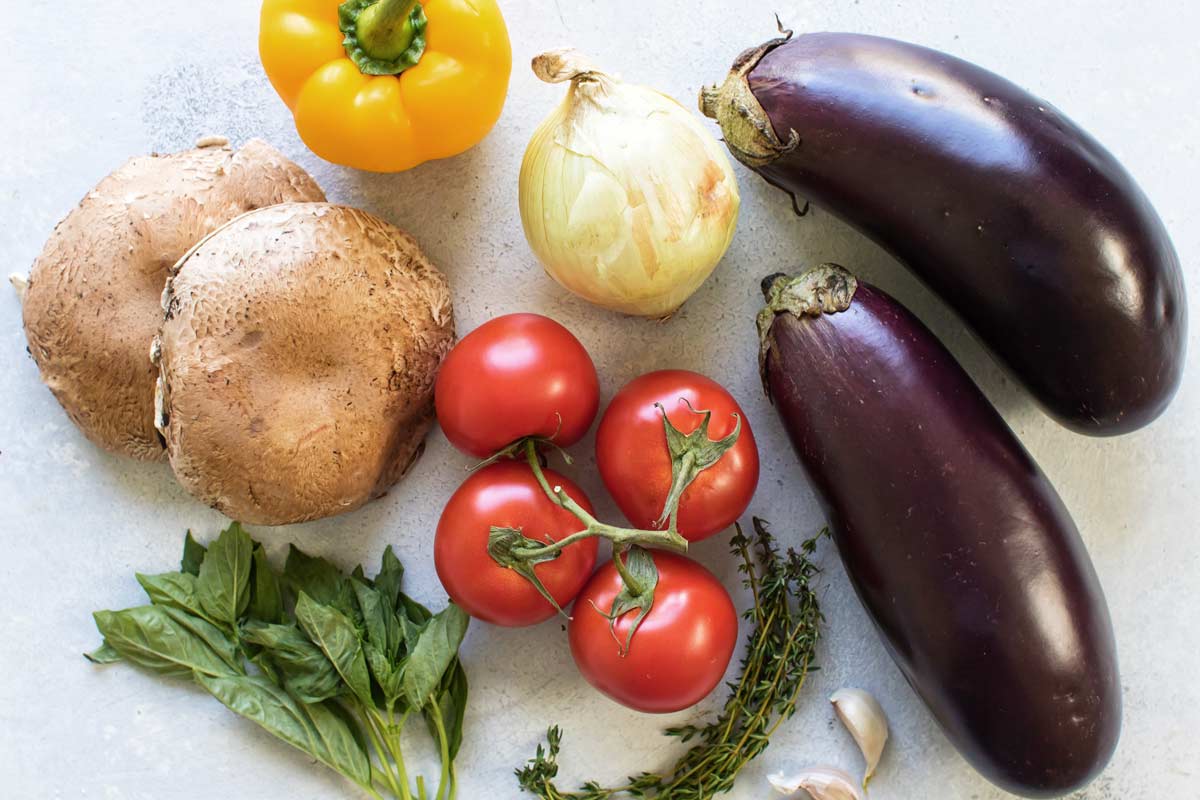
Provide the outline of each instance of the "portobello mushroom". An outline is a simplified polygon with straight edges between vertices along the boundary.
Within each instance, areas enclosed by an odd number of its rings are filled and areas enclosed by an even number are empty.
[[[324,201],[324,193],[306,172],[263,141],[254,138],[235,152],[222,137],[207,137],[191,150],[165,155],[155,154],[133,158],[97,184],[54,230],[32,269],[23,299],[23,319],[29,350],[44,380],[70,418],[90,440],[107,450],[143,460],[161,460],[166,452],[154,426],[154,395],[157,370],[149,361],[150,345],[162,321],[161,296],[170,269],[188,249],[211,231],[246,211],[285,201]]]
[[[243,214],[199,242],[176,266],[162,298],[166,316],[153,353],[160,372],[157,421],[176,477],[193,495],[236,520],[269,525],[304,521],[349,511],[386,492],[415,463],[434,418],[433,385],[437,367],[454,342],[453,315],[447,282],[407,234],[365,211],[322,203],[288,203]]]

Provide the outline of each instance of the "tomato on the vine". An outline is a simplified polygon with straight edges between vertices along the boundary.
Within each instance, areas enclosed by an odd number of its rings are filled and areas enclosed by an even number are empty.
[[[448,501],[438,524],[434,542],[435,567],[449,598],[473,617],[502,626],[517,627],[535,624],[553,616],[558,611],[524,575],[496,563],[487,550],[491,526],[521,530],[526,537],[546,543],[559,540],[584,528],[580,520],[548,498],[527,463],[502,461],[487,466],[470,475]],[[568,545],[556,558],[535,565],[532,569],[558,605],[564,609],[579,592],[595,565],[598,539],[592,538]],[[572,482],[548,469],[543,473],[551,486],[559,486],[591,514],[592,508],[586,495]]]
[[[639,612],[631,610],[617,619],[614,628],[600,610],[607,612],[624,583],[611,561],[600,567],[577,597],[568,630],[572,655],[584,678],[615,701],[642,712],[661,713],[679,711],[700,701],[719,684],[735,649],[738,627],[737,614],[729,594],[714,575],[695,561],[673,553],[653,552],[653,560],[659,574],[652,607],[633,633],[627,652],[623,646]]]
[[[716,441],[733,434],[740,418],[741,426],[737,440],[715,463],[698,473],[679,498],[677,531],[690,541],[699,541],[726,529],[746,510],[755,491],[760,473],[757,447],[748,421],[734,398],[721,385],[698,373],[682,370],[662,370],[637,377],[620,390],[603,415],[596,437],[597,464],[605,485],[630,523],[637,528],[662,527],[664,507],[672,486],[672,461],[663,424],[663,411],[676,430],[686,435],[696,431],[704,421],[703,411],[712,412],[707,436]]]
[[[559,323],[538,314],[520,313],[498,317],[474,329],[451,350],[441,365],[435,385],[436,412],[443,431],[456,449],[483,459],[524,437],[534,436],[549,439],[559,446],[571,446],[585,435],[596,415],[599,401],[598,379],[592,360],[579,340]]]

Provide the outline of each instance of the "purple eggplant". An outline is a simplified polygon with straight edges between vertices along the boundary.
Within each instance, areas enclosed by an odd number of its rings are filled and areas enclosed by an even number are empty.
[[[730,151],[772,184],[832,210],[892,252],[950,305],[1054,417],[1079,432],[1097,435],[1121,434],[1149,423],[1166,407],[1180,383],[1186,339],[1186,302],[1179,260],[1162,222],[1134,180],[1099,143],[1046,102],[991,72],[943,53],[899,41],[857,34],[816,33],[772,41],[740,55],[724,85],[701,92],[702,110],[719,121]]]
[[[822,499],[847,573],[897,664],[961,753],[985,776],[1008,791],[1031,797],[1057,797],[1087,784],[1107,764],[1119,737],[1121,710],[1117,662],[1110,619],[1102,590],[1076,527],[1052,485],[991,404],[935,336],[898,302],[834,265],[825,265],[796,278],[773,276],[763,283],[768,303],[759,318],[763,383],[807,472]]]

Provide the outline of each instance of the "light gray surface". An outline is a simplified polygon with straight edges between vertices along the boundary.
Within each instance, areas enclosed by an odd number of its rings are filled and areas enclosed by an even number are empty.
[[[1043,94],[1102,140],[1137,177],[1172,230],[1192,288],[1200,284],[1200,231],[1197,6],[1174,2],[1008,0],[1004,3],[918,2],[753,2],[610,0],[503,2],[513,42],[514,71],[505,114],[486,142],[464,156],[395,176],[366,175],[324,164],[305,150],[256,62],[257,3],[247,0],[33,3],[3,0],[0,163],[0,260],[5,272],[26,270],[52,227],[100,177],[134,154],[187,147],[203,133],[265,137],[312,171],[333,200],[367,208],[411,232],[452,281],[460,334],[498,313],[535,309],[566,323],[589,348],[601,372],[603,398],[643,370],[674,366],[702,370],[732,387],[756,427],[764,474],[751,511],[769,518],[788,540],[818,529],[822,517],[755,379],[757,280],[766,273],[835,258],[897,294],[944,339],[1001,410],[1057,486],[1081,527],[1107,592],[1120,647],[1126,718],[1122,741],[1110,769],[1080,798],[1142,800],[1196,796],[1200,704],[1194,626],[1200,611],[1195,523],[1200,507],[1200,371],[1192,367],[1172,408],[1149,429],[1113,441],[1082,438],[1054,425],[998,369],[947,311],[879,250],[821,211],[796,220],[786,197],[738,166],[744,206],[737,238],[717,273],[674,320],[662,326],[606,314],[568,296],[541,273],[523,239],[517,209],[517,170],[527,137],[563,91],[537,82],[525,65],[541,49],[571,43],[627,78],[660,87],[691,107],[701,83],[719,80],[739,50],[774,35],[773,10],[797,30],[844,29],[907,38],[975,60]],[[137,464],[96,451],[69,423],[27,358],[16,298],[2,291],[0,312],[0,796],[16,798],[319,798],[353,796],[349,785],[232,715],[197,690],[122,667],[92,668],[79,655],[99,642],[89,612],[141,602],[133,572],[173,569],[185,527],[208,539],[224,521],[177,488],[167,467]],[[473,685],[466,742],[459,760],[463,800],[517,797],[512,775],[553,721],[566,728],[563,783],[589,777],[607,780],[666,764],[679,750],[657,730],[692,715],[640,716],[599,697],[576,673],[557,622],[531,630],[472,627],[464,653]],[[766,797],[764,776],[773,769],[825,763],[860,769],[854,745],[834,721],[825,698],[843,683],[870,688],[891,714],[892,738],[870,796],[874,798],[1003,798],[956,755],[882,650],[827,543],[822,594],[828,624],[818,672],[771,749],[745,772],[732,798]],[[469,463],[436,431],[416,472],[386,497],[353,514],[306,525],[253,531],[278,559],[291,541],[343,564],[375,563],[387,542],[398,547],[413,595],[437,605],[444,600],[431,560],[431,536],[441,507]],[[606,515],[616,515],[593,470],[588,440],[572,473]],[[735,572],[719,538],[694,549],[731,587]]]

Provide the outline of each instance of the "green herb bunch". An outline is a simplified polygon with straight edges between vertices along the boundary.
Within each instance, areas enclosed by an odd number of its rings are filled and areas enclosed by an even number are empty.
[[[96,664],[123,660],[163,675],[191,678],[224,705],[351,780],[376,799],[389,795],[402,800],[452,800],[457,792],[453,760],[460,746],[469,684],[457,653],[470,619],[453,603],[436,615],[401,592],[402,565],[388,546],[375,579],[366,579],[360,566],[348,577],[330,563],[291,547],[282,575],[274,571],[261,547],[235,522],[206,550],[187,533],[180,572],[136,576],[151,601],[149,605],[93,614],[105,643],[87,657]],[[400,747],[401,732],[413,713],[421,715],[438,746],[442,768],[436,794],[430,795],[421,776],[411,785]]]
[[[691,725],[668,729],[666,734],[694,744],[667,773],[640,773],[621,786],[606,788],[593,781],[570,793],[555,787],[562,732],[556,725],[548,730],[546,746],[538,745],[535,757],[515,772],[521,789],[547,800],[606,800],[623,797],[663,800],[706,800],[731,789],[741,769],[764,750],[777,727],[794,713],[797,697],[812,666],[822,619],[812,582],[819,569],[810,561],[818,540],[826,531],[803,543],[800,550],[779,554],[763,520],[754,518],[754,540],[744,535],[739,525],[731,543],[733,553],[741,559],[740,569],[753,596],[754,606],[743,614],[753,625],[738,681],[730,685],[731,693],[718,717],[702,727]]]

